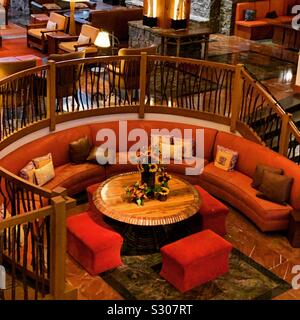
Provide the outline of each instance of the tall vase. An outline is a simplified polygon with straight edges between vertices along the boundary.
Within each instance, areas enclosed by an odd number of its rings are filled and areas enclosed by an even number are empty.
[[[141,172],[141,181],[142,183],[146,183],[147,185],[151,190],[151,191],[147,196],[151,198],[154,197],[155,179],[156,172],[149,172],[143,171],[145,172]]]

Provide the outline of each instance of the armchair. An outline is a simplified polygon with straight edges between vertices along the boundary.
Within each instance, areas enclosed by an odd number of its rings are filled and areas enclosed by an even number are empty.
[[[70,53],[84,50],[87,56],[93,56],[97,55],[98,51],[98,47],[94,44],[96,39],[99,32],[99,29],[91,26],[89,25],[82,25],[81,31],[79,36],[66,36],[66,37],[62,39],[62,43],[61,41],[58,46],[59,52],[64,53]],[[81,35],[85,40],[89,41],[86,43],[80,43],[79,40]]]
[[[140,64],[135,61],[130,61],[122,60],[119,66],[111,65],[108,66],[109,76],[109,80],[111,91],[125,90],[125,97],[128,101],[132,101],[132,94],[137,97],[140,87]],[[120,56],[139,55],[143,52],[146,52],[148,54],[153,55],[157,53],[157,45],[150,45],[152,46],[141,48],[123,48],[119,50],[118,55]],[[146,86],[148,86],[150,74],[151,70],[148,69],[147,75],[147,82]]]
[[[73,111],[75,106],[74,102],[76,102],[78,110],[80,105],[78,95],[80,77],[81,77],[83,71],[84,63],[81,64],[71,65],[72,64],[61,67],[57,67],[56,74],[56,97],[57,101],[56,112],[63,112],[65,106],[69,111],[69,106],[71,105]],[[48,57],[49,62],[51,60],[57,62],[67,61],[68,60],[81,59],[85,58],[85,54],[84,50],[79,52],[76,52],[64,54],[53,54]],[[45,82],[45,79],[39,79],[44,82]],[[45,88],[47,83],[44,83]]]
[[[20,81],[13,86],[8,86],[6,85],[0,86],[0,108],[1,112],[6,112],[6,114],[12,116],[12,112],[14,112],[17,121],[21,121],[21,118],[23,110],[26,106],[24,106],[24,99],[22,99],[22,93],[26,92],[27,85],[24,81]],[[0,79],[4,78],[16,73],[36,66],[36,58],[31,60],[22,61],[6,62],[0,62]]]
[[[59,31],[65,32],[67,27],[67,19],[65,16],[52,12],[50,13],[49,21],[55,23],[56,25],[55,29],[53,30],[47,29],[47,23],[35,24],[31,24],[27,26],[27,45],[28,47],[32,46],[37,48],[39,49],[44,53],[46,52],[47,48],[47,34]]]
[[[5,25],[9,24],[8,23],[8,12],[10,4],[10,0],[0,0],[0,12],[3,12],[5,21]]]

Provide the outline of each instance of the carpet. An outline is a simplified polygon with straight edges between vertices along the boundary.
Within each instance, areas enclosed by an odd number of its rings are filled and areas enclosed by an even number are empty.
[[[230,272],[210,282],[195,288],[183,294],[178,291],[165,280],[159,276],[161,265],[161,257],[160,253],[138,256],[122,256],[123,265],[113,270],[105,272],[100,275],[106,282],[127,300],[269,300],[292,288],[289,284],[236,249],[233,249],[230,258]]]
[[[11,39],[22,38],[26,38],[27,35],[26,28],[20,26],[13,23],[9,22],[7,26],[2,26],[4,27],[0,29],[0,34],[2,37],[2,39]]]

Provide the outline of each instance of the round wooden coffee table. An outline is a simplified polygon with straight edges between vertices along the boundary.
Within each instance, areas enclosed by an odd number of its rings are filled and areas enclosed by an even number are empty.
[[[153,253],[158,251],[160,247],[190,234],[189,224],[201,206],[201,199],[196,189],[188,182],[174,175],[169,183],[170,192],[166,201],[160,201],[152,199],[146,200],[143,206],[139,207],[136,203],[129,202],[126,196],[125,188],[130,185],[140,180],[140,175],[137,171],[118,175],[112,177],[102,183],[94,194],[94,203],[100,213],[104,215],[104,220],[124,237],[124,242],[122,250],[122,254],[128,255]]]
[[[143,206],[139,206],[135,203],[128,201],[125,190],[127,186],[131,185],[140,180],[140,175],[137,171],[118,175],[110,178],[102,183],[94,195],[94,201],[95,205],[101,213],[117,221],[133,225],[146,226],[156,226],[173,224],[187,219],[197,213],[201,205],[201,200],[197,191],[190,183],[174,175],[169,183],[170,192],[166,201],[161,201],[154,199],[146,199]]]

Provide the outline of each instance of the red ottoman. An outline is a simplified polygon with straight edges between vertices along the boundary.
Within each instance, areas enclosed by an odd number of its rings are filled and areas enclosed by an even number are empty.
[[[93,195],[96,191],[98,188],[100,184],[99,183],[97,184],[92,185],[88,187],[87,188],[88,201],[89,207],[88,205],[88,210],[93,211],[95,211],[97,213],[99,212],[97,208],[95,206],[93,200]]]
[[[230,253],[232,248],[232,245],[221,237],[210,230],[206,230],[187,237],[165,246],[160,249],[163,263],[160,275],[180,291],[184,292],[202,284],[212,280],[225,273],[229,270],[228,262]]]
[[[229,211],[228,207],[227,207],[221,202],[215,198],[202,188],[197,185],[193,186],[196,188],[202,199],[202,204],[199,213],[201,217],[201,230],[209,229],[220,235],[226,235],[226,218]]]
[[[67,247],[68,253],[92,275],[96,275],[107,270],[117,267],[122,264],[120,253],[123,242],[123,238],[116,232],[106,228],[105,226],[97,224],[90,216],[89,212],[83,212],[83,213],[68,218],[67,223]]]

